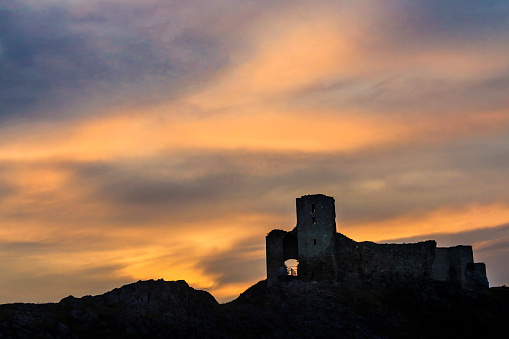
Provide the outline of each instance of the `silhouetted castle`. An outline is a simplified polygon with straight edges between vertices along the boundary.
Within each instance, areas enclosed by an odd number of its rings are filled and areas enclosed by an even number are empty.
[[[410,244],[378,244],[371,242],[357,242],[336,231],[334,198],[320,194],[304,196],[296,199],[297,215],[297,225],[292,231],[272,230],[266,238],[267,282],[269,286],[276,284],[287,278],[289,272],[284,262],[289,259],[298,259],[298,279],[306,281],[320,281],[383,282],[435,280],[454,283],[466,289],[488,287],[485,263],[474,263],[472,246],[458,246],[446,248],[437,247],[433,240]]]

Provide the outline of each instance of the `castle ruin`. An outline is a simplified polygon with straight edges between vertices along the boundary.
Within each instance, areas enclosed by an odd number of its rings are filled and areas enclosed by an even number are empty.
[[[371,242],[357,242],[336,231],[334,198],[320,194],[304,196],[296,199],[297,225],[292,231],[272,230],[266,237],[267,282],[269,286],[275,285],[287,279],[289,274],[284,261],[295,258],[298,262],[298,280],[313,281],[336,282],[340,281],[365,282],[443,281],[455,284],[465,289],[473,289],[488,286],[485,263],[474,263],[472,247],[463,245],[445,248],[437,247],[436,242],[431,240],[410,244],[379,244]]]

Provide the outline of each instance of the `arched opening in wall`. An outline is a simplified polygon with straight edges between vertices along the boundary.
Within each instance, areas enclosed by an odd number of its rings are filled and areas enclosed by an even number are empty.
[[[285,265],[287,272],[288,275],[291,276],[297,277],[298,275],[298,264],[299,264],[298,260],[294,259],[289,259],[285,261]]]

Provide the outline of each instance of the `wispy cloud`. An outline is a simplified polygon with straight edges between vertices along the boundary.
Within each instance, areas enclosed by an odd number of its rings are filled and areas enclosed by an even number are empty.
[[[67,294],[94,294],[131,280],[156,278],[185,279],[197,287],[207,289],[224,301],[265,276],[263,238],[273,228],[291,229],[295,224],[294,199],[304,194],[323,193],[336,197],[339,231],[357,240],[397,239],[408,242],[434,236],[444,246],[460,243],[474,244],[477,255],[488,263],[489,280],[496,285],[509,282],[503,264],[507,257],[504,226],[509,220],[508,185],[509,86],[508,7],[505,1],[374,1],[227,1],[80,1],[21,1],[0,4],[0,264],[3,274],[1,302],[57,300]]]

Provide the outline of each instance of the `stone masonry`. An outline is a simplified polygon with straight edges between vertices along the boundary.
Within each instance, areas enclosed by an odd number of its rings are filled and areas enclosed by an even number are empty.
[[[292,231],[272,230],[266,238],[267,280],[269,286],[277,284],[289,278],[284,262],[289,259],[298,259],[298,279],[305,281],[317,281],[334,282],[339,281],[362,282],[373,282],[440,281],[453,283],[465,289],[474,289],[488,286],[485,263],[474,263],[472,246],[458,246],[447,248],[437,247],[436,242],[432,240],[411,244],[379,244],[371,242],[357,242],[336,231],[334,198],[320,194],[304,196],[296,199],[297,213],[297,225]]]

